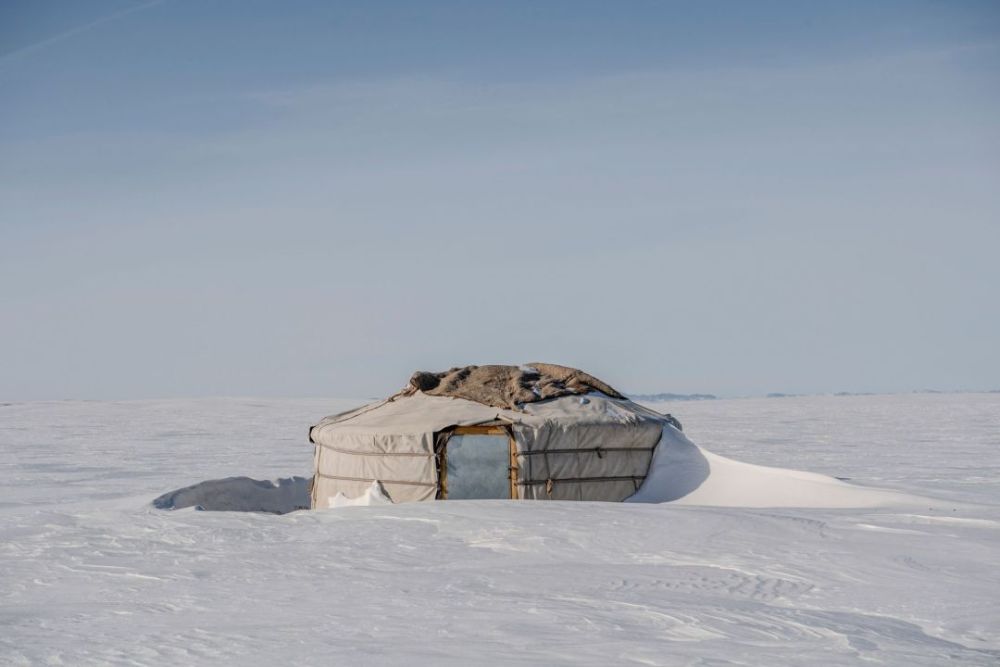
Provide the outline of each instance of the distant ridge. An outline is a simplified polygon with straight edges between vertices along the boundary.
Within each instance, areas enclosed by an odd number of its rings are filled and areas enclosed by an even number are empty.
[[[716,395],[708,394],[687,394],[665,393],[658,393],[654,394],[629,394],[628,397],[633,400],[640,401],[656,402],[671,401],[689,401],[714,400],[718,398]]]
[[[807,397],[871,397],[875,396],[900,395],[908,393],[933,395],[942,394],[1000,394],[1000,389],[968,389],[950,390],[920,389],[911,391],[889,392],[843,391],[829,393],[794,393],[772,392],[762,395],[724,396],[728,399],[757,398],[779,399]],[[641,394],[627,394],[628,398],[635,401],[657,402],[719,400],[719,396],[712,394],[704,394],[700,393],[686,394],[663,392],[664,393]]]

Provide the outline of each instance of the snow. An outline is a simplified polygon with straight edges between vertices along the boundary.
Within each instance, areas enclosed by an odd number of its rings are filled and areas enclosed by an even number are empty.
[[[692,443],[682,432],[671,426],[667,426],[657,447],[649,474],[641,489],[625,502],[653,503],[672,502],[677,504],[724,507],[767,508],[865,508],[932,504],[953,507],[955,503],[882,489],[856,486],[826,475],[803,471],[749,464],[717,455]]]
[[[855,664],[861,660],[893,665],[998,664],[1000,653],[1000,394],[964,394],[726,400],[654,405],[679,417],[710,471],[671,503],[538,503],[479,500],[361,507],[286,513],[194,511],[211,490],[247,491],[247,482],[217,483],[233,477],[287,480],[310,475],[312,451],[303,434],[320,417],[358,405],[361,401],[228,399],[103,402],[37,402],[0,405],[0,462],[5,481],[0,511],[0,664],[445,664]],[[177,510],[163,512],[151,503],[162,494],[208,478],[217,484],[168,494]],[[812,508],[788,507],[787,486],[795,483],[795,505],[809,498]],[[739,505],[767,491],[769,508]]]
[[[380,482],[375,481],[362,495],[356,498],[350,498],[339,492],[334,496],[328,499],[328,508],[332,508],[362,506],[375,506],[392,504],[392,501],[384,488]]]
[[[296,476],[275,480],[256,480],[245,477],[232,477],[224,479],[205,481],[164,494],[153,501],[153,505],[160,509],[178,509],[192,506],[199,510],[220,511],[252,511],[282,514],[308,508],[310,503],[307,478]]]

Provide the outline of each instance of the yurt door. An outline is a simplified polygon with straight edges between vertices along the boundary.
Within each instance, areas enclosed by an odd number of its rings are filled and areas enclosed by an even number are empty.
[[[449,499],[506,499],[512,497],[511,441],[507,433],[502,427],[459,427],[451,435],[446,442],[441,472],[442,484],[442,497]]]

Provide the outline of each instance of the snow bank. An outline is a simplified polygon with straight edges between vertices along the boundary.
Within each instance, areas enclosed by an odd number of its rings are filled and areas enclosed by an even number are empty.
[[[683,505],[756,508],[868,508],[926,504],[928,499],[893,491],[855,486],[825,475],[797,470],[748,464],[714,454],[694,444],[678,429],[667,425],[657,447],[649,473],[642,487],[625,502],[659,503],[668,502]]]
[[[393,502],[384,488],[379,481],[375,481],[362,495],[356,498],[349,498],[339,491],[335,496],[328,498],[328,508],[335,508],[353,506],[366,506],[389,505]]]
[[[246,477],[234,477],[205,481],[161,495],[152,502],[158,509],[178,509],[193,506],[200,510],[264,512],[282,514],[302,509],[308,509],[310,504],[308,485],[309,479],[297,476],[274,480],[257,480]]]

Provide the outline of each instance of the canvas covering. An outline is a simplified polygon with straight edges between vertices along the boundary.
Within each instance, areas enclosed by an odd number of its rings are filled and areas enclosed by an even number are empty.
[[[328,500],[339,492],[350,498],[359,496],[377,479],[394,502],[434,500],[438,495],[437,435],[456,426],[505,424],[515,439],[517,469],[516,486],[519,499],[622,501],[642,485],[664,426],[671,418],[622,398],[591,390],[587,394],[569,393],[553,398],[525,403],[516,410],[449,396],[436,396],[417,390],[324,419],[310,430],[310,439],[315,445],[315,474],[312,491],[312,507],[328,507]]]

